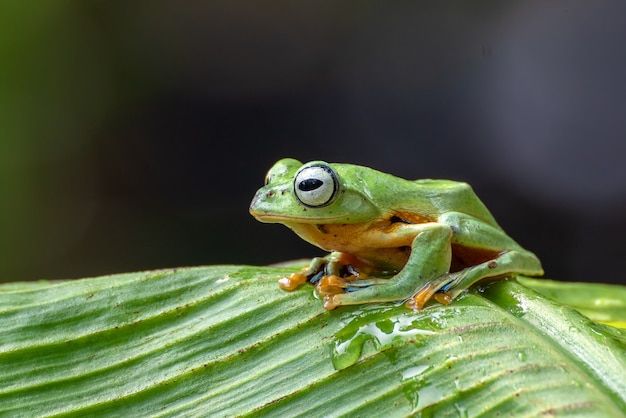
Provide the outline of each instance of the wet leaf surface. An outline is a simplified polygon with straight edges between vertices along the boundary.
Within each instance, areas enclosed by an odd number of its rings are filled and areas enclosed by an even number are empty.
[[[471,290],[449,305],[430,304],[424,311],[414,312],[392,304],[376,304],[325,311],[309,285],[289,293],[278,288],[277,280],[293,269],[237,266],[213,266],[126,274],[55,283],[10,284],[0,289],[0,416],[381,416],[496,416],[578,415],[583,416],[622,416],[626,406],[626,338],[623,330],[595,323],[569,306],[546,298],[513,280],[504,280]],[[612,321],[623,320],[618,309],[613,311]],[[558,282],[549,291],[558,293]]]

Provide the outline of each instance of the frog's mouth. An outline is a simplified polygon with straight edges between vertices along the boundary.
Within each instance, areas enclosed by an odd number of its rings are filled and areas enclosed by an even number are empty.
[[[345,217],[341,216],[333,217],[303,217],[271,214],[255,211],[251,209],[249,213],[259,221],[265,223],[282,223],[286,225],[295,224],[316,224],[337,223],[342,222],[347,223]]]

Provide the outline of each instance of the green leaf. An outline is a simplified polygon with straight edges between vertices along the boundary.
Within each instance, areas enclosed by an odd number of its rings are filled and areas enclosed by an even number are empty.
[[[308,285],[294,292],[281,291],[275,281],[293,269],[234,266],[214,266],[117,275],[56,283],[43,282],[0,285],[0,416],[277,416],[466,416],[487,415],[538,416],[542,415],[623,416],[626,408],[626,336],[625,331],[595,323],[568,306],[551,301],[513,280],[504,280],[471,290],[448,306],[434,304],[417,313],[388,303],[324,310]]]
[[[520,277],[519,281],[524,285],[555,301],[571,306],[586,316],[596,321],[622,328],[626,328],[626,287],[608,284],[596,283],[564,282],[542,279],[536,279]]]

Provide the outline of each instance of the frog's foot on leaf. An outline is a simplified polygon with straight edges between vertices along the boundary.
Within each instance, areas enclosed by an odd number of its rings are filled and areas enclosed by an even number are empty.
[[[292,291],[307,282],[318,287],[320,294],[335,293],[343,293],[343,289],[349,287],[343,282],[351,282],[358,278],[367,277],[357,266],[361,264],[353,255],[339,252],[334,252],[324,257],[317,257],[311,260],[310,264],[301,271],[292,274],[279,280],[279,285],[283,290]]]
[[[353,292],[357,292],[365,288],[381,285],[389,285],[389,279],[382,278],[364,279],[353,275],[344,277],[341,277],[329,275],[322,278],[316,287],[319,295],[324,298],[324,309],[331,310],[342,304],[337,301],[342,297],[337,298],[338,295],[349,294]]]
[[[406,303],[407,308],[417,311],[422,310],[428,301],[433,298],[438,302],[446,305],[451,303],[453,299],[455,299],[459,292],[453,292],[451,291],[459,280],[463,276],[460,271],[459,273],[446,274],[438,278],[427,283],[414,294]]]
[[[435,286],[431,284],[427,284],[427,285],[423,287],[413,296],[406,302],[406,307],[415,311],[419,311],[423,309],[427,302],[432,298],[433,298],[438,302],[442,304],[447,305],[451,303],[453,299],[449,293],[445,292],[439,292],[435,290]]]
[[[343,278],[335,275],[324,275],[319,281],[316,286],[319,295],[325,298],[330,295],[334,295],[338,294],[345,293],[346,289],[350,287],[356,281],[358,281],[356,276],[348,276]]]
[[[323,276],[317,285],[318,294],[326,299],[326,297],[341,294],[354,292],[367,287],[386,284],[390,283],[388,279],[362,279],[354,275],[344,276],[346,277],[340,277],[332,275],[326,275],[328,276]]]
[[[321,278],[328,274],[332,275],[334,271],[338,272],[341,267],[338,263],[337,257],[331,257],[331,255],[324,257],[317,257],[311,260],[310,264],[300,272],[296,272],[286,277],[279,279],[278,283],[281,288],[288,291],[292,291],[296,289],[301,285],[308,282],[314,285],[317,285]]]

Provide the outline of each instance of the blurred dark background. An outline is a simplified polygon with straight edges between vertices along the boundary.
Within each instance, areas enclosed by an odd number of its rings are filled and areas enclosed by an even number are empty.
[[[79,277],[174,266],[229,263],[262,264],[322,254],[282,226],[257,223],[246,211],[268,168],[281,157],[363,164],[407,178],[438,177],[469,181],[508,233],[542,258],[547,276],[558,279],[626,283],[623,264],[626,228],[626,46],[626,2],[595,3],[587,1],[545,2],[458,1],[454,2],[367,2],[141,1],[5,1],[0,8],[0,281]]]

